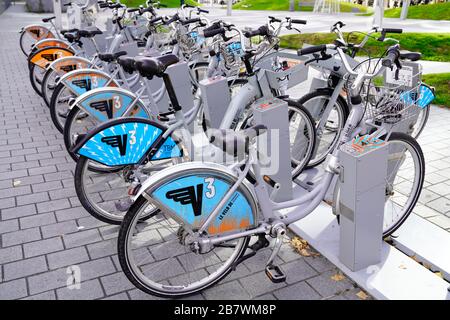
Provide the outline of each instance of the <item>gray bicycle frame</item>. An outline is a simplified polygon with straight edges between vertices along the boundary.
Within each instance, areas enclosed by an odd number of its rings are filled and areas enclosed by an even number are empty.
[[[245,168],[241,170],[242,163],[233,165],[238,173],[238,178],[199,229],[197,234],[202,234],[207,228],[210,222],[214,220],[221,211],[229,199],[246,178],[246,175],[252,166],[256,181],[253,192],[259,205],[262,216],[260,220],[261,224],[257,227],[246,231],[227,234],[214,237],[202,238],[200,243],[205,246],[217,244],[227,241],[254,234],[268,232],[271,226],[278,222],[287,225],[302,219],[311,213],[323,200],[328,189],[331,184],[333,176],[339,173],[339,155],[340,151],[339,146],[351,140],[361,128],[357,125],[360,123],[365,111],[365,107],[363,103],[352,105],[349,116],[339,137],[339,142],[328,156],[326,163],[325,171],[320,183],[316,186],[307,194],[292,200],[280,202],[275,202],[268,196],[269,191],[265,182],[260,172],[261,172],[256,149],[251,145],[249,155],[245,161]],[[356,77],[353,83],[349,89],[349,96],[358,96],[361,87],[365,79],[373,78],[384,71],[385,67],[381,67],[378,71],[372,74],[358,73],[353,71],[341,49],[337,48],[336,49],[342,60],[344,66],[348,73]],[[293,213],[281,214],[275,211],[277,210],[300,206],[301,205],[305,206],[301,211]],[[382,127],[378,130],[385,130]]]

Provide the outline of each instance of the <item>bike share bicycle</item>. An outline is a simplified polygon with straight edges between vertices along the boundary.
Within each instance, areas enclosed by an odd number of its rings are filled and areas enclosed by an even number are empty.
[[[155,165],[148,156],[152,151],[151,143],[143,150],[143,154],[133,160],[128,159],[124,169],[116,172],[97,174],[91,172],[88,168],[98,162],[113,167],[125,164],[108,161],[94,157],[90,153],[80,152],[84,146],[96,153],[104,151],[103,146],[94,144],[95,137],[99,132],[108,131],[109,126],[114,127],[115,132],[123,131],[126,127],[118,129],[122,120],[117,120],[104,123],[99,127],[89,132],[87,136],[73,148],[72,152],[81,153],[75,172],[76,188],[80,201],[88,212],[100,220],[110,223],[120,223],[123,213],[111,203],[113,199],[107,195],[114,193],[108,189],[115,189],[116,204],[125,201],[129,203],[129,196],[126,185],[132,183],[128,191],[131,195],[135,187],[153,171],[160,170],[161,166]],[[249,104],[257,98],[266,97],[273,97],[274,92],[287,85],[282,81],[277,81],[278,77],[285,78],[295,74],[301,73],[302,70],[294,67],[282,72],[275,72],[271,70],[261,69],[254,71],[251,62],[259,50],[248,50],[243,58],[247,69],[247,83],[233,98],[223,117],[222,125],[226,128],[233,128],[233,120],[242,117],[239,113]],[[297,152],[292,159],[292,176],[296,177],[308,161],[313,148],[315,135],[313,122],[306,110],[287,99],[289,106],[290,125],[293,131],[303,133],[291,142],[291,149],[296,148]],[[184,114],[181,109],[174,114],[174,118],[179,122],[178,126],[170,125],[166,132],[167,137],[178,127],[185,127],[193,120],[198,112],[198,106],[190,113],[194,117]],[[160,62],[144,58],[136,58],[137,67],[143,76],[148,76],[148,71],[141,67],[146,63],[156,65]],[[185,133],[182,141],[183,149],[188,150],[192,139]],[[267,34],[267,28],[261,28],[247,35],[248,37]],[[146,140],[139,131],[132,129],[133,140]],[[293,86],[307,78],[305,74],[303,78],[293,76],[289,84]],[[191,148],[188,156],[193,159],[196,148]],[[217,104],[213,102],[204,107],[217,108]],[[217,34],[224,33],[224,29],[212,32]],[[123,120],[131,126],[132,120]],[[142,162],[147,162],[147,165],[141,168]],[[206,92],[207,88],[202,88],[202,94]],[[129,132],[123,132],[122,135],[126,134],[129,138]],[[125,145],[129,141],[123,141]],[[97,151],[93,151],[97,148],[101,148]],[[142,174],[141,170],[147,173]]]
[[[247,257],[246,253],[251,236],[258,236],[258,241],[250,247],[255,251],[268,245],[266,235],[276,239],[272,254],[266,264],[266,272],[273,282],[284,281],[284,273],[273,262],[288,226],[311,213],[322,201],[333,180],[340,172],[339,162],[341,145],[352,141],[364,140],[371,144],[385,139],[389,147],[388,172],[386,178],[386,202],[390,202],[394,194],[390,188],[406,166],[413,170],[412,187],[404,205],[399,204],[400,214],[394,219],[384,220],[384,235],[390,234],[401,225],[416,203],[420,193],[424,177],[424,158],[420,147],[414,139],[406,134],[392,131],[395,126],[412,119],[417,112],[415,103],[407,104],[396,94],[380,103],[372,112],[367,113],[368,99],[360,89],[386,69],[395,65],[400,66],[400,54],[398,45],[391,47],[378,70],[372,73],[354,71],[341,48],[335,45],[321,45],[299,50],[300,55],[319,53],[325,57],[327,50],[335,50],[340,56],[343,68],[347,71],[348,91],[351,110],[337,145],[327,159],[324,173],[319,182],[309,192],[298,198],[282,202],[275,202],[271,196],[277,191],[271,191],[260,173],[260,160],[262,156],[250,141],[265,132],[265,128],[258,125],[243,131],[234,132],[213,131],[211,142],[225,151],[240,150],[243,160],[229,167],[215,163],[195,162],[178,164],[154,174],[140,188],[134,203],[126,215],[119,231],[118,245],[119,259],[123,270],[130,281],[141,290],[158,296],[171,297],[193,294],[218,282]],[[282,211],[294,207],[299,207],[294,211]],[[385,213],[391,207],[385,206]],[[239,148],[232,148],[233,144]]]

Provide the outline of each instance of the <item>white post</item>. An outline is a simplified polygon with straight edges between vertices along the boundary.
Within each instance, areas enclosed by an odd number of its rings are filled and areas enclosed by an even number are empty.
[[[374,14],[373,25],[375,26],[382,27],[382,23],[384,14],[384,0],[374,0]]]
[[[290,0],[289,5],[289,11],[294,11],[295,9],[295,0]]]
[[[410,0],[403,0],[403,4],[401,14],[400,19],[407,19],[407,15],[410,3]]]
[[[232,6],[233,0],[228,0],[227,3],[227,16],[231,16],[232,14]]]
[[[58,30],[61,30],[62,28],[62,12],[61,1],[63,0],[53,0],[53,8],[55,17],[55,25]]]

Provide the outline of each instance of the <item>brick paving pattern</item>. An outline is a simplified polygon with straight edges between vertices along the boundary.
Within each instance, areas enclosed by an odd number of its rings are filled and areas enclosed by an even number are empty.
[[[121,271],[117,257],[116,240],[118,227],[102,223],[91,217],[80,205],[73,186],[74,163],[65,150],[62,137],[52,124],[49,113],[41,98],[31,88],[25,59],[18,46],[18,33],[0,31],[0,162],[0,299],[158,299],[134,288]],[[330,277],[338,272],[335,266],[323,257],[301,257],[288,244],[284,244],[279,257],[279,263],[288,276],[285,283],[275,284],[269,281],[262,270],[271,252],[266,249],[246,261],[216,286],[189,298],[202,299],[358,299],[356,294],[361,290],[348,279],[334,281]],[[422,145],[427,163],[426,183],[416,213],[450,232],[450,161],[446,161],[450,153],[450,131],[447,126],[450,119],[450,112],[433,106],[428,125],[419,141]],[[67,289],[68,267],[73,265],[80,267],[82,281],[80,289]]]
[[[118,227],[105,224],[91,217],[80,205],[73,186],[73,173],[75,164],[66,152],[61,134],[53,127],[47,107],[30,86],[25,58],[19,50],[17,33],[1,32],[0,57],[2,63],[0,67],[0,299],[156,299],[134,288],[122,272],[117,257],[116,240]],[[358,288],[347,279],[337,283],[329,277],[339,271],[323,257],[301,257],[286,243],[280,255],[280,264],[287,274],[287,283],[273,284],[265,275],[263,269],[271,251],[265,249],[242,264],[219,284],[189,299],[357,299]],[[77,265],[81,271],[81,289],[67,289],[68,267]]]

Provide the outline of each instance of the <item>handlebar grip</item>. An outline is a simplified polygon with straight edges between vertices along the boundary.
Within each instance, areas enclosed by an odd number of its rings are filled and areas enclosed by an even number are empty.
[[[341,28],[346,25],[341,21],[336,22],[333,26],[333,27],[337,27]]]
[[[267,26],[262,26],[255,30],[249,31],[244,32],[244,36],[247,38],[250,38],[256,36],[264,36],[268,35],[268,30]]]
[[[382,32],[387,33],[396,33],[400,34],[404,31],[402,29],[396,28],[384,28],[383,27]]]
[[[223,28],[218,28],[216,29],[208,30],[204,30],[203,32],[203,36],[206,38],[212,37],[219,34],[225,34],[225,29]]]
[[[64,6],[69,6],[73,4],[70,2],[63,5]]]
[[[209,12],[209,10],[203,9],[197,7],[198,11],[199,12],[208,14]]]
[[[180,19],[178,15],[176,14],[173,16],[168,20],[163,23],[166,25],[168,25],[174,22],[179,20]]]
[[[138,8],[131,8],[127,9],[127,12],[130,13],[138,11],[140,11],[140,9]]]
[[[216,22],[212,23],[209,27],[204,28],[203,31],[207,31],[212,30],[219,28],[220,28],[220,22]]]
[[[99,7],[102,8],[108,8],[109,6],[109,4],[107,3],[103,3],[99,4]]]
[[[184,7],[187,8],[195,8],[195,6],[188,4],[184,4]]]
[[[389,50],[389,51],[385,58],[383,58],[382,63],[383,66],[391,68],[398,58],[399,56],[399,51],[397,50]]]
[[[306,20],[296,19],[291,19],[291,21],[290,19],[291,23],[296,24],[301,24],[306,25],[307,23],[307,21]]]
[[[276,18],[272,16],[267,17],[272,21],[270,22],[281,22],[281,19]]]
[[[148,7],[144,9],[140,8],[140,13],[141,15],[147,12],[153,13],[153,11],[154,11],[152,7]]]
[[[114,3],[116,4],[109,5],[109,8],[114,9],[121,8],[124,6],[119,3]]]
[[[195,23],[199,22],[202,20],[199,18],[191,18],[193,19],[182,20],[181,23],[183,25]]]
[[[299,48],[298,52],[297,52],[299,56],[311,54],[316,52],[325,51],[326,49],[326,45],[322,44],[322,45],[311,46],[306,48],[300,49]]]
[[[162,20],[162,16],[158,16],[160,17],[156,17],[148,21],[150,24],[153,24],[157,22]]]

